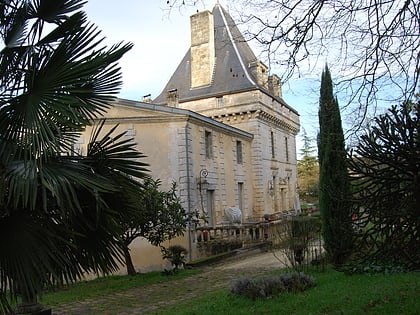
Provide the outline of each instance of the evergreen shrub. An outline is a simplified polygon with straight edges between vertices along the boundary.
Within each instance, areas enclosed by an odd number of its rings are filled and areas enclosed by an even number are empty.
[[[162,254],[162,258],[165,259],[169,260],[173,267],[173,271],[177,271],[180,267],[184,267],[186,262],[186,256],[188,253],[187,249],[180,245],[172,245],[167,248],[166,248],[162,246],[161,249]]]
[[[266,299],[280,294],[286,292],[302,292],[312,287],[316,286],[316,280],[312,277],[302,273],[293,272],[293,273],[278,275],[272,275],[260,277],[255,279],[251,279],[244,277],[239,278],[231,284],[230,289],[231,293],[249,298],[253,300],[260,299]]]

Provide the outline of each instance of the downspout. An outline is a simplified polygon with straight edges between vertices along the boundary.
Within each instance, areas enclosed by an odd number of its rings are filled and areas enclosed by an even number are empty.
[[[186,160],[186,164],[187,186],[187,211],[190,215],[191,211],[191,192],[190,173],[189,152],[189,147],[188,126],[188,118],[185,125],[185,141],[186,157],[185,155]],[[192,261],[192,244],[191,227],[191,223],[189,223],[188,226],[188,245],[189,261]]]

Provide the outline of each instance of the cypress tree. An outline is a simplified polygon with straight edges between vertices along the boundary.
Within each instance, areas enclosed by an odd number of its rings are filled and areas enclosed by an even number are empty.
[[[318,149],[320,170],[319,191],[319,205],[323,224],[323,228],[322,232],[324,241],[324,246],[332,263],[339,265],[343,264],[346,258],[351,251],[353,237],[351,217],[350,190],[350,184],[347,172],[346,163],[346,155],[344,138],[338,102],[334,96],[331,75],[327,65],[326,65],[321,78],[320,98],[319,107],[319,121],[320,129],[318,137]]]

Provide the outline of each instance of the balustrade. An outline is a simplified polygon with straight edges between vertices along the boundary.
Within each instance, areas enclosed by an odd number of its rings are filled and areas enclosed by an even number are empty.
[[[193,242],[198,243],[203,243],[213,241],[242,241],[244,246],[267,241],[274,241],[278,234],[277,229],[282,225],[287,224],[287,220],[279,220],[277,221],[268,222],[248,223],[233,225],[223,225],[212,227],[201,226],[191,231]]]
[[[212,250],[212,245],[220,249],[220,244],[224,243],[227,247],[222,247],[226,250],[236,249],[238,245],[243,248],[265,243],[274,245],[274,247],[284,253],[289,258],[291,265],[295,264],[299,265],[304,264],[321,265],[324,269],[324,252],[321,235],[312,235],[309,241],[301,253],[291,247],[290,240],[292,236],[292,231],[291,218],[285,218],[279,220],[244,223],[236,225],[223,225],[212,227],[201,226],[191,231],[193,242],[197,244],[197,248],[205,249],[205,255],[215,254]]]

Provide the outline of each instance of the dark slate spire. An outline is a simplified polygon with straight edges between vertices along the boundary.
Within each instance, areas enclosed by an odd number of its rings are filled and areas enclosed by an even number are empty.
[[[273,77],[268,78],[267,67],[258,60],[239,30],[230,15],[217,3],[212,12],[206,11],[198,13],[190,18],[192,31],[191,47],[186,54],[160,95],[153,102],[157,104],[168,104],[171,92],[178,102],[188,101],[249,90],[260,89],[270,94],[269,81],[272,82]],[[277,88],[278,95],[271,95],[281,100],[281,89]],[[203,77],[197,78],[197,74],[202,74]],[[280,83],[277,77],[279,88]]]

